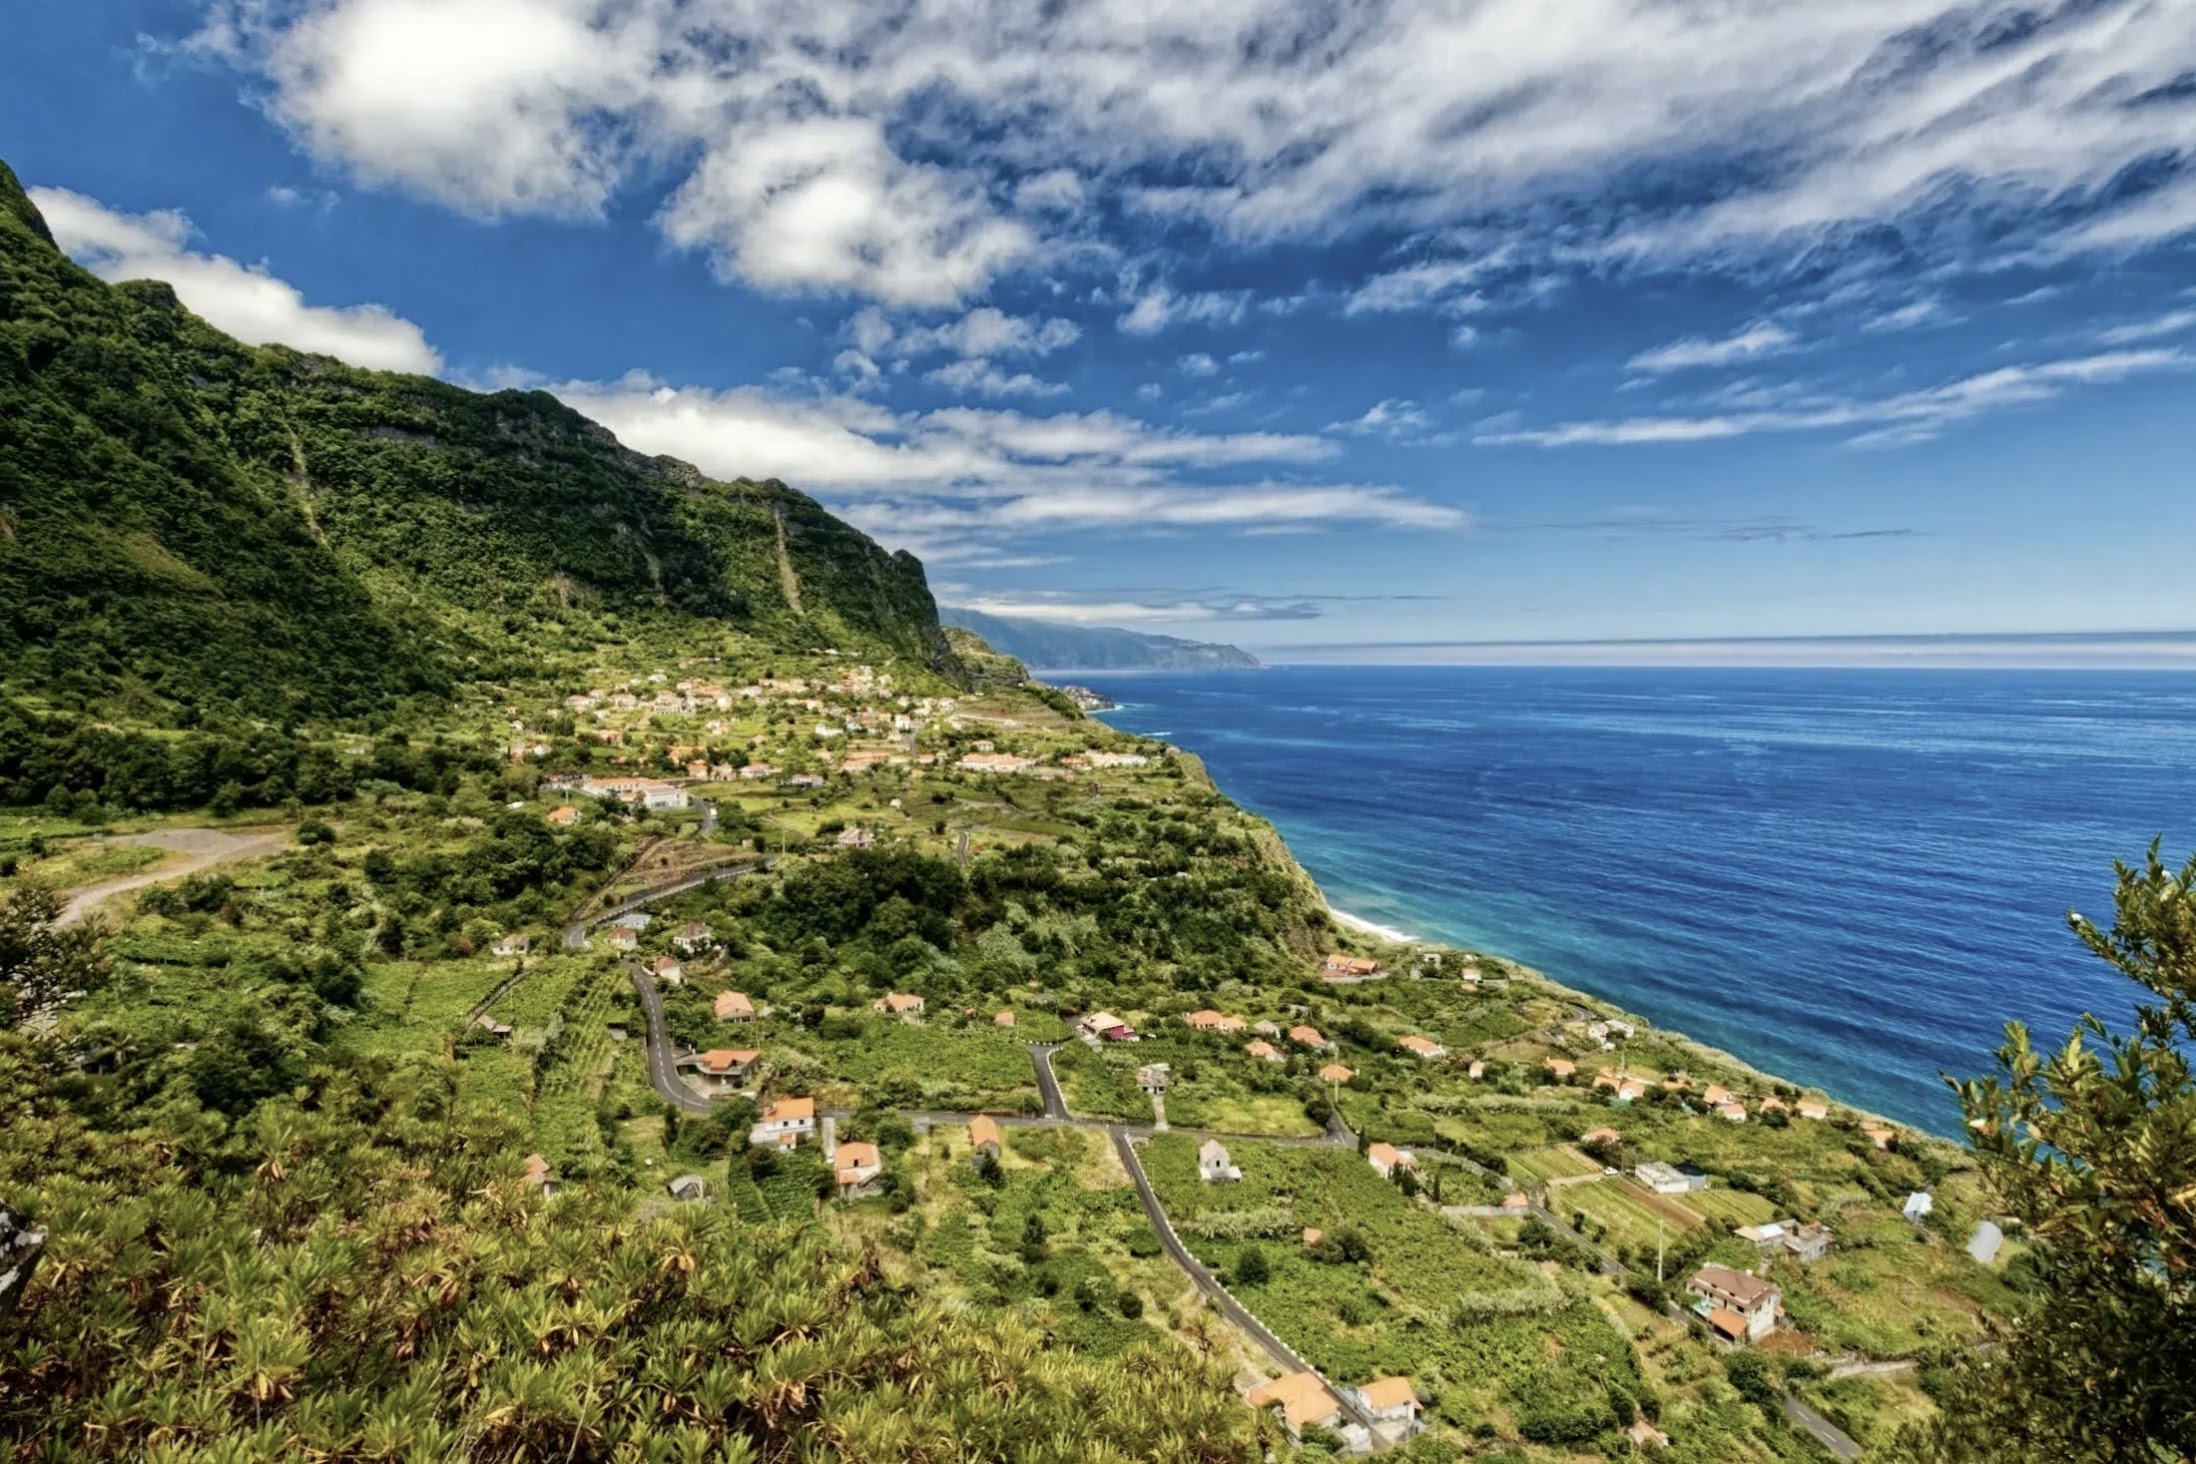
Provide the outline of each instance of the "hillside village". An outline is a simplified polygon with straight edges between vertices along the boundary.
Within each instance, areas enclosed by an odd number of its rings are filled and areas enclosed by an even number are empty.
[[[470,1030],[455,1046],[472,1073],[540,1114],[529,1180],[554,1190],[620,1170],[673,1203],[727,1204],[752,1219],[786,1220],[821,1200],[824,1224],[879,1245],[950,1289],[1007,1300],[1064,1252],[1117,1310],[1235,1360],[1240,1392],[1289,1441],[1356,1452],[1443,1439],[1574,1449],[1602,1436],[1678,1458],[1738,1458],[1787,1430],[1744,1399],[1748,1352],[1837,1438],[1869,1439],[1926,1406],[1916,1371],[2000,1298],[2007,1255],[1966,1249],[1986,1219],[1956,1150],[1749,1071],[1490,955],[1369,941],[1329,921],[1270,833],[1216,801],[1191,758],[1098,724],[1033,692],[900,690],[889,671],[820,662],[739,681],[677,666],[505,705],[507,814],[539,815],[551,829],[612,828],[631,861],[589,900],[480,930],[472,960],[412,967],[407,983],[449,983]],[[1172,810],[1189,804],[1226,831],[1241,870],[1267,869],[1279,945],[1098,979],[1044,966],[1049,915],[1011,912],[957,961],[790,947],[761,890],[832,871],[890,885],[911,857],[977,877],[1002,856],[1023,868],[1165,862]],[[387,798],[379,828],[346,831],[333,858],[416,837]],[[376,1020],[347,1041],[448,1043],[448,1030]],[[1177,1262],[1131,1220],[1140,1191],[1183,1252]],[[125,930],[123,950],[144,952],[173,918],[146,914]],[[1537,1331],[1566,1339],[1554,1359],[1528,1363],[1516,1348]],[[1042,1217],[1041,1248],[1001,1231],[1001,1215]],[[1231,1329],[1207,1305],[1241,1307],[1250,1321]],[[469,970],[494,990],[459,999]]]

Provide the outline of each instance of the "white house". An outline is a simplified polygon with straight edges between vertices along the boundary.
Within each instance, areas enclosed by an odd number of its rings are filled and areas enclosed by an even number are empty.
[[[1927,1192],[1911,1192],[1902,1206],[1902,1213],[1909,1222],[1918,1225],[1926,1221],[1933,1212],[1933,1197]]]
[[[1701,1299],[1696,1308],[1716,1331],[1730,1340],[1758,1340],[1774,1329],[1781,1304],[1781,1289],[1764,1278],[1715,1263],[1702,1266],[1689,1280],[1686,1288]]]
[[[1691,1165],[1673,1165],[1650,1160],[1635,1167],[1634,1175],[1638,1181],[1659,1194],[1680,1194],[1709,1188],[1709,1178],[1705,1172]]]
[[[777,1099],[762,1111],[750,1134],[750,1144],[773,1144],[781,1148],[794,1148],[802,1138],[814,1135],[816,1115],[814,1099],[809,1097]]]
[[[1238,1181],[1241,1177],[1241,1169],[1232,1163],[1227,1149],[1217,1140],[1208,1139],[1199,1149],[1199,1171],[1201,1180],[1208,1183]]]

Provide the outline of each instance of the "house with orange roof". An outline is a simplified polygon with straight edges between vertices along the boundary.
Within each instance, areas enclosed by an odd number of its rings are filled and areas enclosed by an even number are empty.
[[[1581,1136],[1580,1143],[1588,1145],[1607,1143],[1616,1143],[1621,1141],[1621,1134],[1612,1127],[1602,1126],[1588,1131]]]
[[[881,1013],[898,1016],[904,1021],[912,1021],[925,1011],[925,1000],[921,995],[902,993],[890,993],[878,1000],[874,1005],[875,1010]]]
[[[1419,1402],[1413,1385],[1408,1378],[1397,1376],[1378,1379],[1359,1385],[1352,1390],[1359,1407],[1377,1423],[1393,1423],[1414,1424],[1418,1421]]]
[[[1718,1116],[1731,1123],[1743,1123],[1747,1121],[1748,1111],[1744,1104],[1734,1099],[1719,1106],[1715,1110]]]
[[[657,956],[652,964],[652,970],[656,980],[665,985],[678,986],[683,984],[683,966],[676,958],[668,954]]]
[[[1208,1009],[1188,1014],[1184,1019],[1185,1023],[1194,1030],[1228,1033],[1243,1030],[1246,1024],[1242,1018]]]
[[[1637,1078],[1626,1078],[1619,1082],[1615,1092],[1615,1102],[1619,1104],[1628,1104],[1644,1096],[1647,1086],[1645,1082]]]
[[[1298,1045],[1324,1051],[1333,1051],[1334,1044],[1322,1035],[1316,1028],[1303,1024],[1289,1027],[1287,1034],[1290,1040]]]
[[[550,810],[546,816],[548,821],[555,827],[568,827],[576,823],[580,818],[581,810],[575,805],[562,805]]]
[[[1544,1059],[1542,1065],[1550,1077],[1560,1080],[1572,1077],[1576,1072],[1576,1063],[1569,1059],[1550,1055]]]
[[[972,1153],[998,1155],[1001,1147],[1001,1135],[999,1126],[993,1118],[987,1115],[979,1114],[970,1120],[968,1127],[969,1142]]]
[[[1824,1100],[1810,1099],[1802,1099],[1796,1104],[1795,1113],[1802,1119],[1818,1121],[1827,1120],[1829,1113],[1829,1106]]]
[[[1342,1420],[1342,1406],[1315,1372],[1305,1371],[1262,1382],[1250,1389],[1245,1398],[1254,1409],[1277,1409],[1284,1429],[1292,1441],[1301,1442],[1303,1431],[1309,1427],[1332,1428]]]
[[[1687,1290],[1701,1299],[1694,1309],[1718,1331],[1735,1340],[1758,1340],[1774,1329],[1781,1306],[1781,1290],[1775,1283],[1752,1273],[1713,1263],[1702,1266],[1687,1282]],[[1716,1310],[1727,1310],[1739,1319],[1734,1337],[1727,1323],[1713,1316]]]
[[[1014,1011],[1010,1009],[1002,1009],[996,1013],[993,1019],[995,1027],[1006,1028],[1013,1028],[1016,1024],[1017,1019]]]
[[[1244,1051],[1255,1058],[1265,1062],[1278,1063],[1285,1061],[1284,1055],[1271,1044],[1261,1039],[1251,1041],[1245,1046]]]
[[[714,1001],[713,1008],[716,1018],[721,1021],[743,1022],[752,1020],[756,1014],[752,1001],[746,994],[730,990],[718,993]]]
[[[1321,1067],[1318,1072],[1319,1080],[1326,1083],[1341,1085],[1349,1083],[1357,1075],[1351,1068],[1338,1063],[1329,1063]]]
[[[1868,1123],[1861,1126],[1861,1131],[1878,1150],[1889,1150],[1898,1138],[1897,1130],[1881,1124]]]
[[[714,1049],[680,1057],[674,1065],[681,1071],[689,1074],[711,1093],[742,1090],[753,1075],[761,1055],[757,1050]]]
[[[1324,1237],[1323,1231],[1315,1227],[1305,1227],[1302,1231],[1301,1238],[1303,1246],[1308,1249],[1318,1246]]]
[[[1077,1024],[1085,1040],[1094,1045],[1100,1041],[1135,1042],[1138,1036],[1130,1024],[1116,1015],[1102,1011],[1085,1015]]]
[[[1423,1060],[1431,1060],[1446,1055],[1446,1047],[1420,1034],[1407,1034],[1397,1039],[1396,1044],[1399,1049]]]
[[[1500,1208],[1506,1212],[1521,1213],[1530,1208],[1530,1197],[1522,1191],[1513,1191],[1506,1194],[1500,1203]]]
[[[775,1100],[762,1111],[750,1133],[750,1144],[768,1144],[787,1149],[796,1147],[803,1137],[814,1136],[816,1120],[815,1102],[812,1097],[789,1097]]]
[[[1329,982],[1343,984],[1375,979],[1383,975],[1383,967],[1378,960],[1337,953],[1327,956],[1322,968],[1322,977]]]
[[[545,1197],[553,1197],[557,1191],[557,1185],[546,1159],[536,1151],[524,1157],[524,1182],[528,1187],[537,1189]]]
[[[1371,1143],[1364,1152],[1369,1164],[1383,1178],[1390,1178],[1397,1168],[1415,1168],[1415,1155],[1384,1141]]]
[[[1702,1100],[1709,1108],[1719,1108],[1733,1100],[1734,1096],[1731,1090],[1719,1084],[1711,1083],[1702,1091]]]
[[[831,1161],[834,1171],[835,1193],[843,1198],[858,1198],[871,1192],[873,1184],[882,1175],[883,1165],[881,1153],[877,1146],[871,1143],[857,1141],[837,1144]]]

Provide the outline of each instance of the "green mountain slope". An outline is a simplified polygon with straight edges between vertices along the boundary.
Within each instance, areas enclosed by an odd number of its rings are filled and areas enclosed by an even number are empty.
[[[247,348],[195,318],[161,284],[106,285],[64,258],[13,175],[0,164],[0,681],[57,706],[186,721],[236,712],[268,720],[352,713],[589,642],[606,633],[678,642],[720,627],[755,633],[793,650],[826,646],[960,675],[917,560],[885,550],[781,482],[714,482],[677,460],[644,457],[545,393],[474,394],[428,378],[365,371],[279,347]]]
[[[955,609],[946,614],[953,625],[971,630],[993,649],[1036,667],[1057,670],[1253,669],[1261,665],[1253,656],[1232,645],[1200,642],[1115,628],[1076,626]]]

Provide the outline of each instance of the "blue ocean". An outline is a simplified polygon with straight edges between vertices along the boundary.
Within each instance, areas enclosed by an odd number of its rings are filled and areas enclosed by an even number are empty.
[[[2176,864],[2196,846],[2196,675],[2051,671],[1306,667],[1235,673],[1090,674],[1079,678],[1122,704],[1106,720],[1197,752],[1230,797],[1275,822],[1337,909],[1407,934],[1498,953],[1835,1097],[1944,1134],[1958,1131],[1958,1112],[1939,1075],[1985,1073],[2009,1018],[2056,1042],[2085,1009],[2117,1022],[2131,1010],[2136,990],[2083,950],[2064,926],[2069,908],[2108,920],[2114,858],[2135,861],[2158,835]]]

